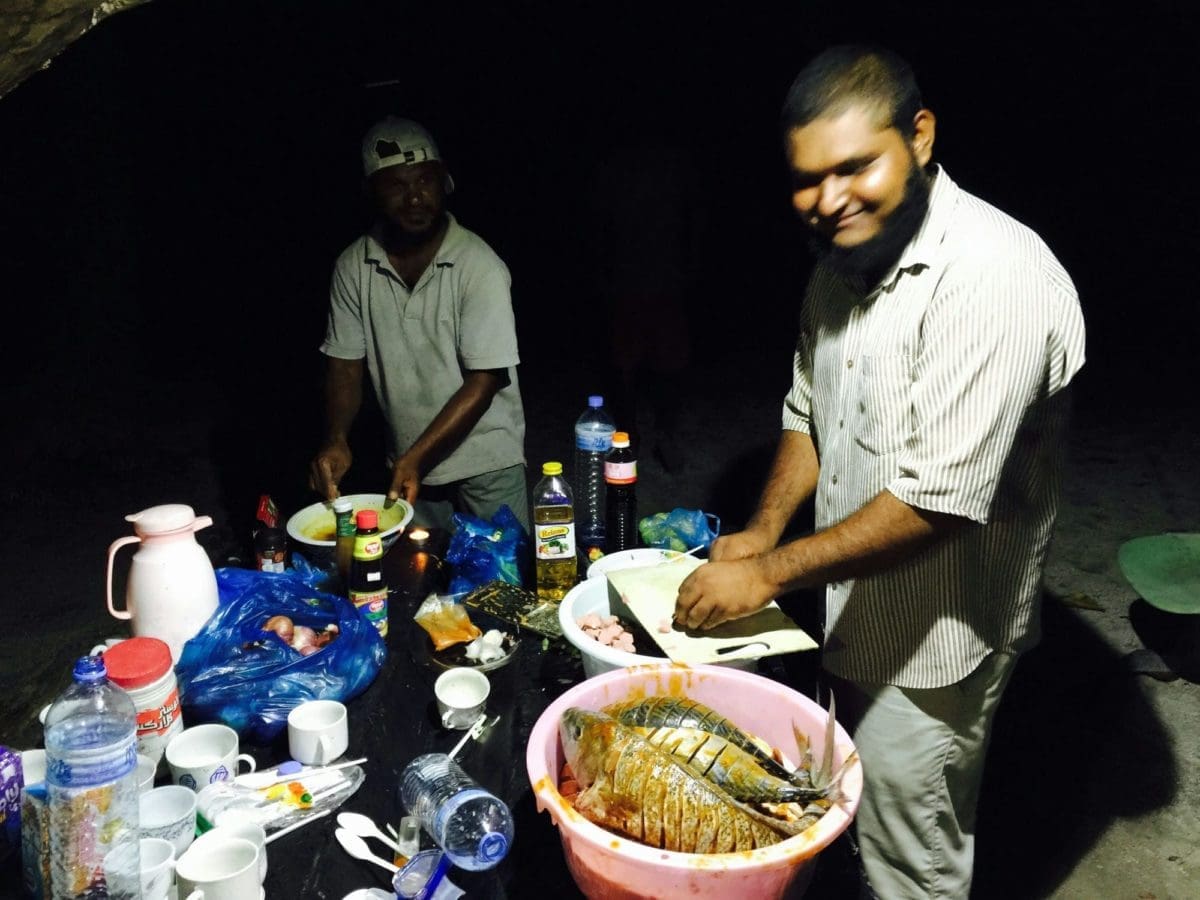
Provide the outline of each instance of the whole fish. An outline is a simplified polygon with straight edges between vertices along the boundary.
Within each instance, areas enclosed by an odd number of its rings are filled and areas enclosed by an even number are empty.
[[[637,732],[604,713],[573,707],[566,709],[560,721],[560,734],[566,758],[581,789],[574,801],[575,808],[591,822],[652,846],[678,852],[703,853],[733,852],[769,846],[802,829],[760,812],[738,801],[641,737]]]
[[[749,803],[806,803],[817,800],[836,799],[836,783],[819,788],[810,784],[804,785],[773,775],[761,765],[760,758],[747,752],[727,738],[696,728],[662,726],[657,728],[634,727],[635,731],[652,745],[666,752],[738,800]]]
[[[813,788],[812,779],[807,767],[801,764],[793,773],[777,761],[747,734],[714,710],[696,701],[684,697],[666,696],[655,696],[636,700],[630,700],[608,705],[602,710],[627,726],[651,728],[679,728],[696,729],[707,732],[725,740],[746,753],[770,775],[801,788]]]

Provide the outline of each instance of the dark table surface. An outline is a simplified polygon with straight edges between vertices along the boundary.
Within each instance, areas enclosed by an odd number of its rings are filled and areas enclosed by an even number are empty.
[[[511,662],[487,674],[492,685],[486,711],[500,719],[478,739],[468,741],[455,758],[470,775],[508,804],[514,817],[515,840],[507,858],[493,870],[475,873],[453,868],[448,876],[472,898],[528,897],[541,890],[554,897],[579,896],[566,867],[557,833],[547,814],[537,813],[525,766],[525,749],[531,729],[547,705],[565,689],[583,678],[581,663],[564,642],[543,647],[540,635],[521,631],[520,644]],[[418,605],[432,591],[446,589],[449,568],[435,556],[401,541],[385,556],[384,571],[390,587],[388,657],[380,673],[364,693],[349,701],[349,758],[366,757],[363,785],[336,810],[364,813],[381,826],[396,825],[403,814],[398,795],[399,775],[410,760],[429,751],[449,752],[464,733],[441,727],[432,685],[444,668],[430,659],[431,641],[412,617]],[[299,828],[268,845],[269,870],[265,886],[268,898],[340,898],[358,887],[390,887],[390,875],[377,865],[350,857],[335,840],[336,813]],[[268,746],[243,745],[265,768],[288,759],[285,733]],[[379,855],[390,859],[391,850],[371,838],[367,844]],[[444,548],[444,536],[434,534],[427,547]],[[433,846],[430,837],[422,834],[422,849]]]

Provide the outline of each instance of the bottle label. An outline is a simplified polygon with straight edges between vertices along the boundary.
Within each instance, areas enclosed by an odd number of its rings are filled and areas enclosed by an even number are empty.
[[[619,462],[605,462],[605,480],[610,483],[617,484],[630,484],[637,481],[637,461]]]
[[[337,516],[335,531],[336,536],[341,537],[352,537],[356,534],[357,528],[351,513]]]
[[[377,629],[382,637],[387,637],[387,603],[388,591],[385,587],[377,591],[349,591],[349,598],[361,615]]]
[[[612,448],[613,431],[596,431],[576,429],[576,448],[586,452],[606,452]]]
[[[353,554],[355,558],[369,560],[378,558],[382,556],[382,541],[378,535],[372,535],[364,537],[356,537],[355,541]]]
[[[535,543],[536,559],[560,559],[574,556],[576,552],[574,522],[559,522],[556,523],[535,524]]]

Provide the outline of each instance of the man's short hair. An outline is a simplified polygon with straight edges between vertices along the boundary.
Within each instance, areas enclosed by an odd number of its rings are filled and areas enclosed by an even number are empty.
[[[812,59],[797,75],[788,92],[781,113],[781,129],[785,138],[790,131],[807,125],[818,118],[837,116],[854,106],[870,110],[881,128],[894,127],[907,139],[914,135],[914,116],[924,106],[914,73],[908,63],[891,51],[868,45],[845,44],[828,48]]]

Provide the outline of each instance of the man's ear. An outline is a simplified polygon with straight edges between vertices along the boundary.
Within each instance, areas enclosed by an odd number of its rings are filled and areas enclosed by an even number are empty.
[[[922,167],[926,166],[932,158],[932,151],[935,137],[936,119],[931,110],[921,109],[915,115],[913,121],[913,136],[911,140],[911,149],[918,163]]]

